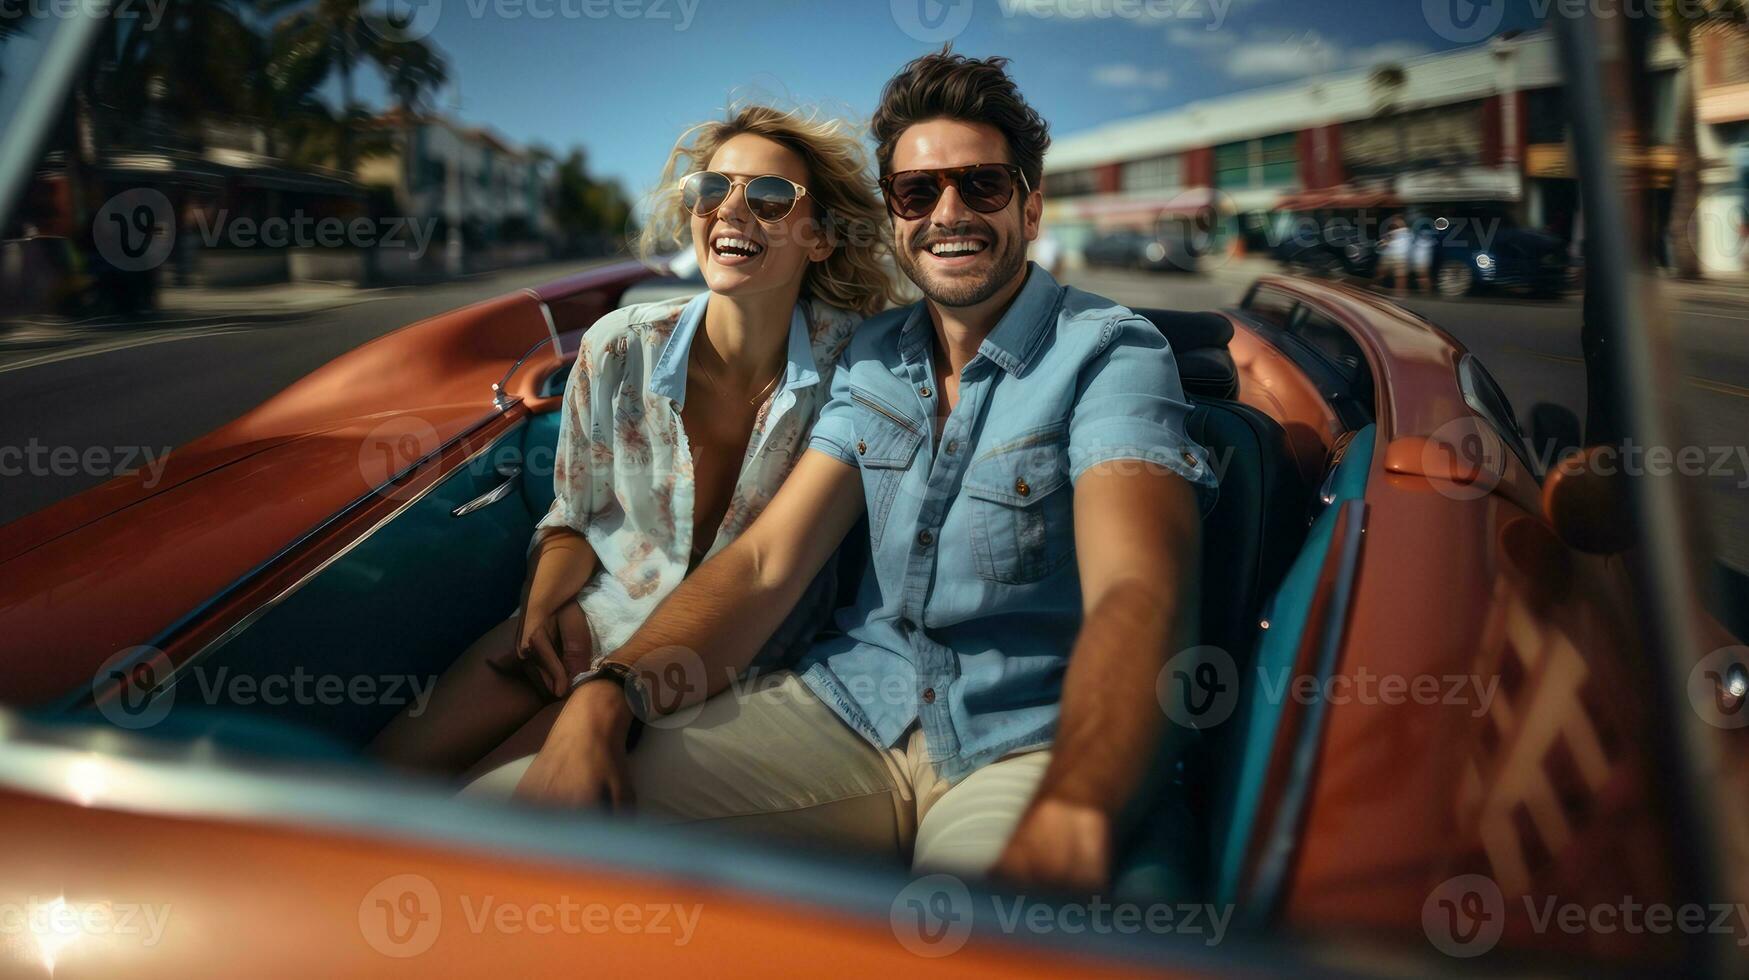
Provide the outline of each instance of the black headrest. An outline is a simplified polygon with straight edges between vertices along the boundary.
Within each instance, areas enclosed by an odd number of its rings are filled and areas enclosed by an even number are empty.
[[[1194,397],[1231,400],[1237,392],[1238,380],[1236,367],[1227,348],[1233,334],[1232,324],[1225,316],[1210,312],[1190,312],[1148,308],[1134,310],[1150,320],[1166,338],[1176,357],[1182,384],[1186,394]]]
[[[1152,321],[1169,342],[1175,353],[1182,353],[1205,348],[1225,349],[1233,336],[1232,323],[1223,315],[1212,312],[1194,312],[1149,308],[1141,308],[1134,311]]]

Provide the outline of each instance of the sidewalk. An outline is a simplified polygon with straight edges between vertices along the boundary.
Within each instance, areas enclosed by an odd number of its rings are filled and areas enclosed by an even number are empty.
[[[122,333],[182,333],[192,329],[234,328],[246,323],[325,312],[401,294],[401,287],[364,289],[341,283],[308,282],[228,288],[160,287],[154,312],[138,318],[112,314],[75,318],[50,314],[24,315],[0,321],[0,353],[44,350],[114,337]]]
[[[1710,274],[1707,279],[1696,281],[1684,281],[1660,276],[1656,277],[1660,292],[1671,301],[1728,307],[1749,312],[1749,273],[1738,272],[1726,274]]]
[[[158,293],[157,311],[160,316],[192,315],[255,315],[278,316],[323,311],[392,295],[396,287],[364,288],[344,283],[314,282],[295,282],[246,287],[161,287]]]

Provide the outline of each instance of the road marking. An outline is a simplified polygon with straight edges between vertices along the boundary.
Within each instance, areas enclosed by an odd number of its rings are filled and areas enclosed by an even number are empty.
[[[1713,392],[1738,397],[1749,398],[1749,388],[1728,383],[1695,377],[1687,377],[1687,382],[1692,385]]]
[[[235,334],[260,325],[252,322],[218,323],[204,328],[173,333],[134,337],[103,344],[76,346],[7,364],[0,364],[0,374],[85,357],[171,342]]]
[[[1681,315],[1694,316],[1700,316],[1739,321],[1749,321],[1749,317],[1729,314],[1708,312],[1685,307],[1680,307],[1677,312]]]
[[[1584,364],[1582,358],[1548,353],[1529,349],[1513,345],[1508,345],[1503,349],[1507,352],[1524,354],[1561,363],[1580,365]]]
[[[1689,385],[1716,393],[1737,397],[1749,398],[1749,387],[1741,386],[1696,376],[1684,376],[1683,380]],[[1583,365],[1581,358],[1552,354],[1531,350],[1513,345],[1508,345],[1503,349],[1508,352],[1525,354],[1544,359],[1566,364]]]

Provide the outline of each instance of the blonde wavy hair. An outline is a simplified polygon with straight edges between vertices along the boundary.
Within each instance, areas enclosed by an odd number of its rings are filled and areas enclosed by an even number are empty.
[[[682,175],[707,168],[716,151],[729,140],[744,133],[767,138],[799,154],[808,170],[808,197],[814,201],[821,230],[835,248],[827,259],[807,265],[801,292],[866,317],[904,300],[894,276],[890,225],[884,204],[877,195],[867,154],[847,123],[813,113],[758,105],[730,107],[725,120],[701,123],[686,130],[675,143],[651,200],[650,216],[637,241],[637,253],[646,261],[690,244],[690,213],[683,207],[678,182]]]

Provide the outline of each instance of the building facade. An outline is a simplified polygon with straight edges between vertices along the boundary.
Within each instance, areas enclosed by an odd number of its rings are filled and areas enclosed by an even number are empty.
[[[1412,212],[1460,205],[1503,214],[1571,241],[1583,234],[1560,101],[1561,81],[1553,39],[1544,32],[1499,36],[1481,44],[1194,103],[1166,112],[1128,119],[1057,139],[1046,162],[1046,224],[1074,260],[1080,247],[1105,230],[1157,227],[1162,220],[1201,209],[1218,214],[1216,247],[1256,250],[1269,248],[1273,213],[1363,202]],[[1667,202],[1676,157],[1670,145],[1679,53],[1666,39],[1655,50],[1652,65],[1661,115],[1645,158],[1657,200]],[[1749,63],[1746,59],[1737,119],[1749,165]],[[1716,182],[1740,195],[1749,178],[1721,175]]]

